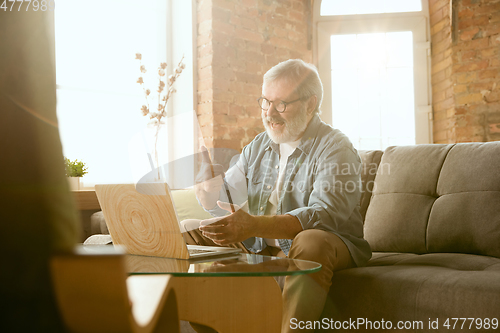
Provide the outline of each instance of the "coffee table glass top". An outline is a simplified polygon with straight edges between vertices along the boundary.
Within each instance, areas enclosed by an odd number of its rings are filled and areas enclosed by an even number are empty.
[[[126,255],[126,267],[128,272],[133,275],[142,274],[171,274],[175,276],[282,276],[307,274],[316,272],[321,269],[321,264],[310,261],[250,254],[235,254],[223,256],[213,257],[208,259],[186,260],[135,255]]]

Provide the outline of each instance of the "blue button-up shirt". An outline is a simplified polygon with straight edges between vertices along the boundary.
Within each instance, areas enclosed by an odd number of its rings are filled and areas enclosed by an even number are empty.
[[[277,215],[288,214],[296,217],[304,229],[318,229],[334,233],[342,239],[348,248],[355,263],[360,266],[366,263],[371,257],[370,245],[363,238],[363,224],[360,212],[361,181],[360,176],[362,166],[359,155],[347,137],[342,132],[327,125],[316,114],[310,122],[297,148],[288,158],[285,175],[277,207]],[[253,215],[264,215],[269,204],[269,198],[275,186],[279,171],[279,145],[274,143],[264,131],[244,148],[237,161],[226,173],[226,178],[233,201],[240,205],[248,199],[248,212]],[[267,245],[263,238],[253,237],[243,242],[247,249],[255,253],[261,252]],[[293,239],[279,239],[279,244],[284,253],[288,255]],[[228,213],[217,207],[208,211],[214,216],[222,216]],[[220,200],[228,202],[224,188],[220,194]]]

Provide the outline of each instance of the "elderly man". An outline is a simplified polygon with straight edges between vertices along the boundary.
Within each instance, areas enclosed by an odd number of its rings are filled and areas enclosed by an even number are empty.
[[[208,222],[186,235],[187,243],[205,245],[227,245],[238,246],[249,252],[315,261],[322,264],[322,271],[303,277],[287,277],[283,291],[284,307],[282,332],[291,331],[291,322],[318,320],[323,309],[334,272],[346,268],[364,265],[371,256],[370,246],[363,238],[363,226],[359,208],[360,192],[360,157],[347,137],[338,130],[324,123],[319,116],[323,88],[316,67],[301,60],[288,60],[273,67],[265,74],[262,89],[262,96],[258,101],[262,111],[262,118],[266,131],[260,134],[244,148],[238,160],[225,174],[225,179],[235,202],[240,203],[248,199],[248,209],[237,209],[234,213],[229,205],[221,177],[212,178],[214,169],[216,174],[223,174],[206,159],[201,172],[209,180],[196,185],[196,194],[202,206],[214,216],[228,216]]]

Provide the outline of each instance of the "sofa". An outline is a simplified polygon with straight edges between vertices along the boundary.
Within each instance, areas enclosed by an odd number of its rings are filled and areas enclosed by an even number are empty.
[[[361,152],[364,168],[362,177],[364,190],[361,200],[361,208],[367,207],[364,225],[364,234],[372,249],[373,256],[366,266],[344,270],[335,274],[330,292],[330,297],[323,314],[323,320],[333,319],[338,323],[360,323],[359,329],[379,331],[401,329],[406,331],[433,332],[456,330],[476,331],[481,329],[500,331],[500,211],[500,142],[485,143],[464,143],[445,145],[425,145],[390,147],[383,153],[379,151]],[[331,330],[331,322],[324,327]],[[387,325],[382,328],[383,320]]]
[[[384,151],[359,151],[364,165],[361,170],[362,190],[360,209],[363,217],[365,237],[373,250],[373,256],[366,266],[343,270],[334,275],[328,301],[318,325],[320,331],[332,331],[338,328],[381,331],[446,332],[461,329],[469,331],[484,329],[500,331],[500,217],[500,142],[486,143],[464,143],[445,145],[438,144],[390,147]],[[210,218],[209,214],[199,208],[192,190],[178,190],[172,192],[179,218]]]

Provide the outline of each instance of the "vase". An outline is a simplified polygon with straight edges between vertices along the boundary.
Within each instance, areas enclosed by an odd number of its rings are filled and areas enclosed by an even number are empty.
[[[71,191],[76,191],[80,190],[80,177],[68,177],[69,186]]]

